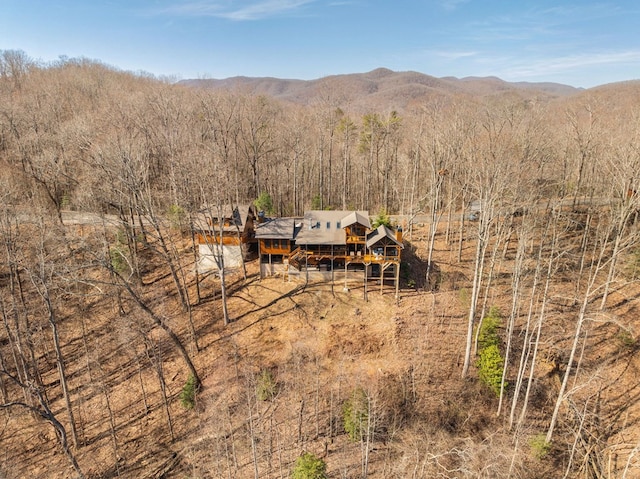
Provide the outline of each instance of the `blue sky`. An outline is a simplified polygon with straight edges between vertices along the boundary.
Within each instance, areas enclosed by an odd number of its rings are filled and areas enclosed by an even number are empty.
[[[187,0],[0,0],[0,50],[22,50],[31,58],[45,62],[55,61],[61,56],[95,59],[119,69],[177,78],[224,78],[238,75],[304,79],[312,79],[335,74],[366,72],[381,66],[398,71],[412,70],[439,77],[496,76],[508,81],[550,81],[585,87],[640,78],[640,1],[546,0]]]

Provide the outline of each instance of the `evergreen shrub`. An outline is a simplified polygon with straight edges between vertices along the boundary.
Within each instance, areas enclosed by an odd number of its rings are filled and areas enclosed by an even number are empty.
[[[369,414],[369,403],[367,393],[361,388],[357,388],[353,392],[348,400],[344,403],[342,413],[345,432],[348,434],[350,439],[355,442],[362,440],[366,433]]]
[[[327,479],[326,470],[326,464],[323,460],[308,452],[304,452],[296,461],[296,465],[292,473],[292,479]]]
[[[182,390],[180,394],[180,399],[182,406],[186,409],[193,409],[195,405],[195,398],[196,392],[195,381],[195,377],[192,375],[190,375]]]

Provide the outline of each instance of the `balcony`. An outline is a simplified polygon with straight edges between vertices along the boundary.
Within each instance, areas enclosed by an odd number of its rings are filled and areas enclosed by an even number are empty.
[[[366,236],[362,235],[363,236],[357,235],[347,235],[346,240],[347,244],[352,244],[356,243],[358,244],[362,244],[366,243]]]

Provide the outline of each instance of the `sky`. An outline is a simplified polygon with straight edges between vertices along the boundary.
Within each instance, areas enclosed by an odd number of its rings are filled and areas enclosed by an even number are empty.
[[[0,0],[0,50],[21,50],[31,59],[47,64],[65,57],[95,60],[121,70],[143,73],[173,80],[197,78],[268,77],[310,80],[336,74],[361,73],[382,67],[397,71],[415,71],[438,77],[495,76],[507,81],[556,82],[586,88],[608,83],[640,78],[640,3],[636,0],[614,1],[600,0],[165,0]]]

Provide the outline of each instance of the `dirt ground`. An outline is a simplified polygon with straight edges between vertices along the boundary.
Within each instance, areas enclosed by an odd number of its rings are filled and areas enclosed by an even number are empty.
[[[193,409],[184,409],[179,398],[189,372],[169,339],[129,301],[122,316],[111,301],[96,300],[84,317],[68,317],[60,327],[80,441],[71,447],[87,477],[163,477],[286,478],[303,450],[325,459],[329,477],[451,477],[559,477],[572,459],[564,448],[574,440],[576,427],[591,428],[610,466],[610,477],[640,477],[640,465],[632,453],[637,447],[640,388],[637,383],[639,363],[634,342],[625,345],[624,338],[634,338],[638,328],[638,287],[631,284],[615,290],[608,313],[594,316],[585,329],[580,372],[571,387],[574,394],[562,413],[586,419],[558,429],[558,449],[544,459],[535,459],[528,440],[546,431],[572,332],[576,306],[558,288],[545,325],[545,340],[527,419],[516,432],[507,430],[508,406],[496,417],[497,400],[477,383],[475,369],[467,380],[460,377],[467,330],[467,300],[473,244],[465,244],[462,263],[457,262],[455,245],[448,245],[440,236],[435,251],[439,279],[437,290],[424,287],[426,233],[416,228],[409,244],[399,299],[391,285],[370,285],[366,300],[363,287],[293,282],[281,277],[259,279],[256,261],[247,265],[247,280],[238,271],[228,277],[230,325],[223,325],[218,280],[211,275],[200,283],[202,299],[196,304],[194,286],[190,292],[197,345],[192,336],[187,313],[180,309],[170,278],[159,276],[144,298],[178,335],[191,355],[203,382]],[[35,416],[15,409],[0,413],[0,478],[65,478],[74,476],[68,461],[61,452],[52,428]],[[360,388],[369,397],[373,435],[368,445],[350,441],[342,425],[342,405]],[[54,361],[44,345],[41,361],[51,365],[44,377],[57,418],[67,424]],[[488,304],[508,312],[510,297],[509,258],[500,265],[504,272],[491,288]],[[580,411],[601,411],[605,425],[593,423],[594,414],[580,416]],[[265,370],[271,392],[264,400]]]

